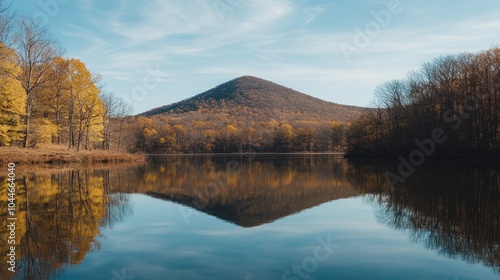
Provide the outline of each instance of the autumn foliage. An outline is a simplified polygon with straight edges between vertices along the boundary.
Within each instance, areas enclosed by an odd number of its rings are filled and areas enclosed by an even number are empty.
[[[350,121],[361,114],[363,108],[341,105],[324,101],[259,78],[245,76],[230,81],[186,100],[174,104],[153,109],[130,121],[132,138],[136,140],[130,148],[136,151],[143,151],[149,153],[196,153],[273,152],[339,152],[344,150],[344,133]]]
[[[110,138],[115,130],[110,128],[112,121],[127,114],[127,105],[119,99],[110,94],[102,92],[99,75],[91,73],[83,62],[77,59],[64,57],[59,44],[39,21],[25,16],[18,16],[5,1],[0,0],[0,146],[21,146],[26,148],[35,147],[48,143],[64,145],[71,150],[109,149]]]
[[[378,87],[376,93],[375,108],[368,111],[351,125],[347,138],[348,154],[354,156],[390,156],[407,155],[417,148],[417,143],[430,138],[433,131],[437,130],[443,132],[444,143],[436,143],[436,147],[427,156],[431,157],[484,156],[500,156],[500,48],[494,47],[476,54],[463,54],[438,58],[432,62],[424,64],[420,70],[410,73],[406,79],[390,81]]]
[[[26,98],[20,83],[16,78],[19,74],[21,70],[16,64],[16,55],[13,50],[0,43],[0,146],[10,145],[13,141],[20,140],[20,137],[22,129],[20,116],[25,112]]]

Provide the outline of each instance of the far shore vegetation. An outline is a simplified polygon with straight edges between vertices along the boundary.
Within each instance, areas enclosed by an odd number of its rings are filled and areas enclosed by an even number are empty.
[[[423,153],[427,158],[438,157],[500,157],[500,48],[497,46],[475,54],[469,53],[441,57],[423,65],[421,69],[410,73],[406,79],[387,82],[377,88],[375,94],[375,109],[369,110],[351,125],[347,134],[347,156],[387,156],[396,157]]]

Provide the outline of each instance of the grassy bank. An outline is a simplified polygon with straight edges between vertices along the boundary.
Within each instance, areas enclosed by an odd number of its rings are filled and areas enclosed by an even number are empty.
[[[0,164],[4,164],[12,162],[19,164],[84,164],[107,163],[136,162],[142,162],[146,160],[145,155],[132,154],[98,150],[86,151],[81,151],[77,152],[73,150],[68,150],[67,147],[53,145],[49,145],[34,149],[27,149],[16,147],[0,147]]]

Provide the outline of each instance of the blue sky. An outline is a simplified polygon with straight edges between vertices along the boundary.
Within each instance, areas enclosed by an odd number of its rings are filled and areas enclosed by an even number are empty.
[[[157,0],[144,1],[120,0],[31,0],[13,2],[20,11],[41,18],[66,49],[66,56],[81,59],[93,73],[101,73],[105,90],[123,98],[133,105],[135,113],[188,98],[229,80],[244,75],[253,75],[284,85],[325,100],[345,104],[365,106],[370,104],[376,86],[388,80],[402,78],[410,71],[418,69],[421,64],[443,55],[480,51],[500,43],[500,0],[471,1],[465,0],[355,0],[328,1],[320,0]]]

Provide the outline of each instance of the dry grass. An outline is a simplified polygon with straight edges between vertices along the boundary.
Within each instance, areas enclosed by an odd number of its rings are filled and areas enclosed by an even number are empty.
[[[16,147],[0,147],[0,164],[4,164],[12,162],[18,164],[40,165],[41,164],[81,164],[110,163],[135,162],[144,162],[146,158],[144,155],[132,154],[98,150],[86,151],[81,151],[77,152],[73,150],[68,150],[67,147],[54,145],[47,145],[34,149],[27,149]]]

